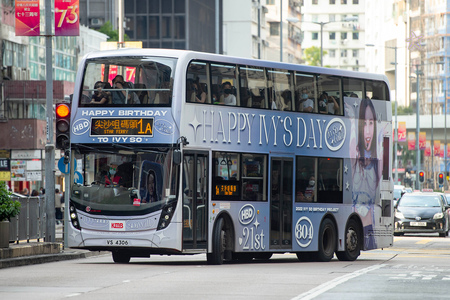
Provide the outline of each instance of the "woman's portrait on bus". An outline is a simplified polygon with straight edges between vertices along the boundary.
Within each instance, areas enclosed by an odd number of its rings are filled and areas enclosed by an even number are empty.
[[[366,230],[372,230],[375,224],[375,220],[371,217],[376,199],[381,176],[382,162],[383,155],[378,152],[378,145],[382,143],[383,134],[383,130],[378,131],[377,126],[376,112],[371,99],[362,99],[359,105],[359,114],[357,119],[353,117],[353,108],[346,104],[346,109],[347,113],[352,119],[352,124],[350,146],[350,152],[352,159],[352,167],[353,187],[352,198],[353,204],[358,212],[361,216]],[[373,238],[366,241],[373,246],[377,243]],[[356,132],[355,127],[355,120],[358,120],[358,127]],[[357,131],[357,136],[354,135]]]
[[[144,160],[141,167],[140,190],[141,203],[151,203],[156,202],[161,200],[162,183],[162,173],[163,175],[162,167],[160,164],[146,160]]]
[[[145,193],[141,200],[141,203],[150,203],[158,201],[157,199],[156,186],[156,178],[155,173],[153,170],[149,170],[146,179]]]

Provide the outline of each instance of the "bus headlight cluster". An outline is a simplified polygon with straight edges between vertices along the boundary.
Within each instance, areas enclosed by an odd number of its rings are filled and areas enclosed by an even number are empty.
[[[70,202],[69,209],[69,217],[72,224],[76,229],[81,230],[81,227],[80,229],[78,218],[75,207],[72,202],[71,204]]]
[[[173,215],[174,211],[175,211],[176,201],[172,201],[171,203],[168,203],[163,206],[160,218],[158,225],[157,230],[160,230],[165,228],[169,225]]]

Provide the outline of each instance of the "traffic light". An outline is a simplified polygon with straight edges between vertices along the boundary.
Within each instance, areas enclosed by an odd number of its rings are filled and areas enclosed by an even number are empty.
[[[56,148],[65,150],[70,148],[70,109],[69,104],[64,103],[60,103],[56,105]]]
[[[443,173],[439,173],[438,176],[438,182],[441,186],[444,182],[444,175]]]
[[[424,176],[425,178],[424,171],[420,171],[419,174],[419,181],[420,183],[424,183],[425,179]]]

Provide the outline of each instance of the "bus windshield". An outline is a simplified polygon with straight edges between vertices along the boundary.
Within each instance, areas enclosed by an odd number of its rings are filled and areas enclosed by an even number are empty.
[[[75,171],[73,180],[74,184],[71,190],[71,200],[75,202],[81,207],[92,212],[111,213],[117,212],[124,213],[137,213],[157,210],[170,199],[175,199],[178,176],[178,165],[172,163],[173,149],[166,150],[125,154],[120,151],[116,153],[110,152],[88,152],[75,154],[77,170]]]
[[[154,57],[110,57],[106,58],[87,59],[79,106],[127,106],[170,106],[172,94],[174,71],[177,60],[172,58]]]

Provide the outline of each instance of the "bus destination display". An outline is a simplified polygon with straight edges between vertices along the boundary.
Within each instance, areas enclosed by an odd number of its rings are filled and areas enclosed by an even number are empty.
[[[237,196],[239,195],[237,185],[237,183],[228,183],[226,184],[216,184],[215,187],[215,195],[218,196]]]
[[[153,130],[154,118],[92,118],[91,131],[91,136],[115,136],[119,135],[130,136],[146,136],[153,137]]]

